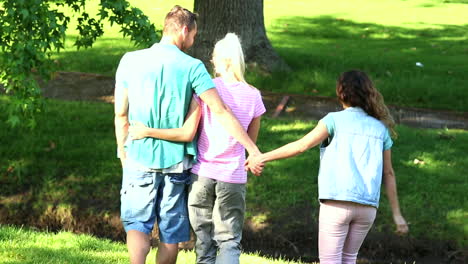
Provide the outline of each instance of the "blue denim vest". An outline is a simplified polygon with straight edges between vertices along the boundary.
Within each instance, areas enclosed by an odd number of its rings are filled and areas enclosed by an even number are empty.
[[[329,114],[333,119],[335,127],[333,136],[329,144],[322,143],[320,150],[320,167],[318,180],[319,190],[319,200],[325,199],[347,201],[378,207],[380,195],[380,191],[383,169],[383,157],[384,141],[385,137],[388,132],[384,124],[380,121],[368,115],[360,108],[351,107],[339,112]]]

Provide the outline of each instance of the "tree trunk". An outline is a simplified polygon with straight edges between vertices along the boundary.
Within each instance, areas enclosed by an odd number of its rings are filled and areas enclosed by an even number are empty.
[[[194,0],[194,11],[199,14],[198,25],[198,34],[194,45],[191,50],[191,55],[202,60],[208,68],[212,68],[210,61],[215,43],[224,37],[229,32],[236,33],[239,37],[243,47],[245,59],[247,63],[255,63],[263,69],[269,72],[276,71],[290,71],[289,67],[279,55],[275,52],[266,35],[263,11],[263,0]]]

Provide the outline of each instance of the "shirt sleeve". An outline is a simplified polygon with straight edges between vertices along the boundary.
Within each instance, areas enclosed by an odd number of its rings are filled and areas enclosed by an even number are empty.
[[[192,84],[193,89],[197,95],[200,95],[207,90],[214,88],[215,88],[215,85],[212,80],[205,67],[201,61],[198,61],[198,62],[193,68],[191,73],[190,80]]]
[[[326,125],[329,136],[332,137],[334,136],[335,127],[335,123],[332,115],[330,113],[328,114],[319,121],[321,121]]]
[[[387,128],[384,136],[384,150],[387,150],[391,148],[393,144],[393,142],[390,136],[389,131]]]
[[[202,101],[203,102],[200,97],[196,94],[194,93],[192,97],[198,104],[199,105],[201,105]]]
[[[257,91],[256,101],[255,103],[254,118],[256,118],[262,115],[266,112],[266,109],[262,100],[262,97],[260,91]]]
[[[128,89],[128,81],[126,76],[128,71],[126,69],[128,62],[128,57],[126,53],[121,59],[116,72],[115,79],[116,80],[115,84],[115,88],[118,89]]]

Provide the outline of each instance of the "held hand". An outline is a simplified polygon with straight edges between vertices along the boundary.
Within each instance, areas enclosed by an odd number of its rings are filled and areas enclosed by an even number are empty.
[[[245,164],[245,168],[246,170],[250,170],[254,175],[259,176],[260,176],[263,171],[265,163],[262,161],[262,156],[261,154],[259,155],[250,155],[246,161]]]
[[[403,217],[404,216],[398,215],[394,215],[393,218],[396,225],[396,232],[401,235],[407,234],[409,230],[408,225],[406,221]]]
[[[147,137],[147,129],[149,128],[142,123],[137,121],[138,122],[133,122],[129,128],[129,137],[133,140],[138,140]]]

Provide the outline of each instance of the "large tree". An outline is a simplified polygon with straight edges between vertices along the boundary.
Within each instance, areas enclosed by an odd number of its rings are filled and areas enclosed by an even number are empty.
[[[40,78],[47,80],[55,69],[51,59],[51,52],[61,50],[64,46],[64,42],[69,22],[73,17],[77,17],[79,35],[74,43],[77,48],[91,47],[97,38],[103,35],[103,25],[104,21],[119,25],[124,36],[129,36],[132,41],[142,46],[148,46],[157,41],[156,29],[142,11],[132,7],[127,0],[100,0],[100,7],[96,16],[90,16],[86,9],[86,0],[0,0],[0,87],[4,87],[6,92],[12,95],[8,109],[9,115],[8,121],[11,125],[26,124],[20,120],[29,121],[29,126],[34,126],[34,113],[41,110],[40,90],[35,79]],[[202,59],[205,63],[209,62],[214,43],[229,32],[237,33],[242,41],[247,62],[254,62],[267,71],[288,70],[289,68],[273,49],[266,35],[263,12],[263,0],[194,0],[194,10],[199,13],[199,32],[196,43],[192,50],[194,56]],[[74,14],[66,13],[62,11],[64,7],[72,10]]]
[[[194,5],[194,11],[199,14],[197,39],[191,51],[192,55],[203,60],[206,64],[210,59],[214,44],[223,37],[227,32],[234,32],[239,36],[242,42],[246,60],[255,63],[267,71],[278,71],[289,70],[288,66],[272,47],[267,37],[264,23],[263,0],[195,0]]]

